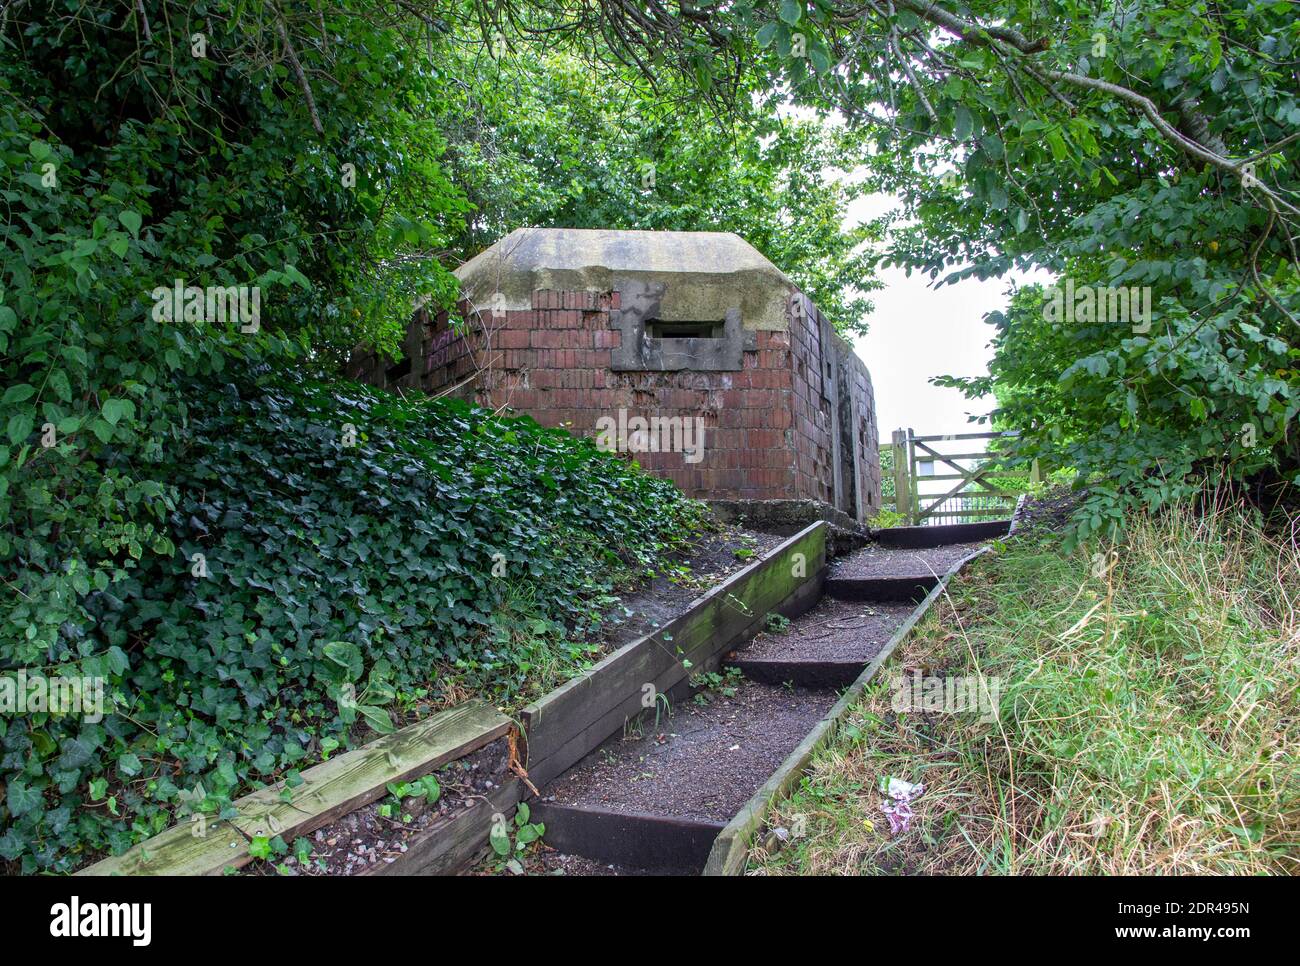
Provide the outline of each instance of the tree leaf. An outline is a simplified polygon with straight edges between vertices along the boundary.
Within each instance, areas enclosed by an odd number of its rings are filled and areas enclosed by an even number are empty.
[[[139,232],[142,225],[142,218],[140,214],[132,210],[124,210],[118,214],[119,221],[131,234],[133,238],[138,238]]]
[[[32,412],[19,412],[10,416],[7,426],[7,434],[10,442],[16,445],[27,439],[34,427],[34,418]]]
[[[964,141],[968,139],[973,131],[974,119],[966,105],[958,104],[955,109],[954,118],[954,138],[959,141]]]

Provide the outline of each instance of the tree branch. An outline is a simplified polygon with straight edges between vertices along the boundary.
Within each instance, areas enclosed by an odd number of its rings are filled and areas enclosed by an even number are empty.
[[[286,56],[289,62],[304,96],[309,112],[313,127],[318,135],[324,135],[323,127],[319,118],[314,97],[310,85],[297,56],[289,35],[283,16],[276,8],[276,25],[285,48]]]

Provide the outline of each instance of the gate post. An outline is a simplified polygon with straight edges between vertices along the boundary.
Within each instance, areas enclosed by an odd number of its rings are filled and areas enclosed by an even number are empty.
[[[909,468],[910,456],[906,443],[906,435],[901,428],[892,432],[894,486],[896,499],[896,512],[909,519],[911,514],[910,499],[911,492],[909,478],[910,466]]]

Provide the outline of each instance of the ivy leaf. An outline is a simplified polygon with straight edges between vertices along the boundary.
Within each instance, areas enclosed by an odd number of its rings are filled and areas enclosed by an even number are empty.
[[[26,842],[14,827],[9,827],[0,838],[0,856],[9,861],[15,861],[26,850]]]
[[[119,770],[124,777],[133,777],[141,772],[143,767],[141,762],[137,755],[130,753],[126,753],[119,757],[117,762]]]
[[[803,15],[804,9],[803,3],[798,0],[782,0],[779,10],[779,14],[780,20],[791,26],[795,25],[799,22]]]
[[[114,645],[107,650],[107,658],[110,669],[114,674],[121,674],[128,670],[130,666],[129,659],[121,647]]]
[[[91,741],[81,737],[66,739],[61,745],[61,754],[57,762],[57,767],[62,770],[74,771],[85,765],[92,759],[95,749]]]
[[[42,796],[39,791],[31,788],[21,779],[16,778],[9,781],[6,801],[10,814],[15,817],[19,817],[30,812],[42,804]]]

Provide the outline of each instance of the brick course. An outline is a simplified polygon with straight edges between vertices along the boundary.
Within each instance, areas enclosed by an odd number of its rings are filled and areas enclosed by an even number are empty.
[[[842,366],[825,321],[810,301],[798,295],[791,303],[787,331],[757,330],[739,371],[610,371],[610,352],[619,345],[621,333],[611,325],[610,310],[620,305],[619,292],[535,290],[531,308],[492,313],[461,305],[462,316],[471,321],[464,332],[450,325],[447,313],[417,313],[404,347],[412,363],[408,371],[372,354],[353,357],[347,374],[374,384],[453,394],[493,409],[513,408],[547,426],[563,426],[576,434],[595,436],[601,417],[669,417],[703,419],[703,457],[693,464],[680,452],[629,454],[650,471],[673,480],[689,497],[722,499],[812,499],[835,505],[838,488],[841,505],[860,493],[868,516],[879,504],[878,440],[869,374],[856,359]],[[844,411],[846,397],[835,393],[837,365],[845,371],[856,425],[840,429],[840,450],[857,450],[857,465],[835,464],[835,406]],[[854,506],[840,506],[856,517]]]

